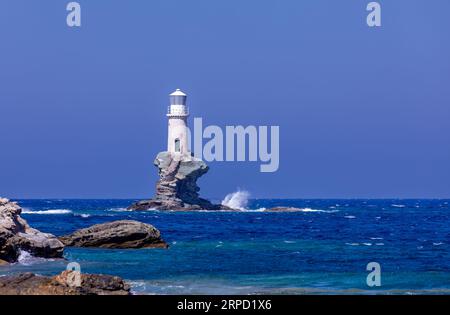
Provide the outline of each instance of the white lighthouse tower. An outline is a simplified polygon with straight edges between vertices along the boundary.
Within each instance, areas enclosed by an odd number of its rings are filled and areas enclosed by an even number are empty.
[[[170,103],[167,114],[168,120],[168,145],[167,150],[168,152],[182,155],[189,154],[188,149],[188,140],[187,119],[189,115],[188,108],[186,104],[187,95],[178,89],[170,95]]]

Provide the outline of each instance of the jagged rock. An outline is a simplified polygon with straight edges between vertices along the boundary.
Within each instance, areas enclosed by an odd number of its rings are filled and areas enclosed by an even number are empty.
[[[0,277],[0,295],[130,295],[130,286],[123,281],[120,277],[104,275],[81,274],[81,286],[75,286],[73,280],[75,275],[75,271],[65,271],[54,277],[41,276],[30,273],[24,273],[17,275]]]
[[[120,249],[135,248],[166,248],[169,246],[162,239],[159,231],[151,225],[131,220],[122,220],[102,224],[98,224],[90,227],[79,230],[69,235],[60,237],[60,239],[64,245],[78,247],[89,247],[112,248]]]
[[[155,159],[154,164],[158,169],[160,178],[156,185],[156,196],[152,199],[137,202],[129,207],[130,210],[171,210],[180,211],[203,210],[234,210],[226,206],[214,204],[207,200],[199,197],[200,188],[198,187],[196,182],[198,178],[208,172],[209,168],[204,161],[188,155],[183,156],[175,155],[169,152],[160,152]]]
[[[0,261],[15,262],[20,254],[20,250],[25,250],[38,257],[51,258],[57,258],[62,257],[64,246],[54,235],[41,232],[30,227],[24,219],[20,217],[22,209],[16,202],[11,202],[5,198],[0,198]]]

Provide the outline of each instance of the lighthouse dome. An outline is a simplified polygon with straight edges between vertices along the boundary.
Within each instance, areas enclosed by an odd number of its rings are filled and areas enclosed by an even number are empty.
[[[187,95],[184,93],[179,89],[176,90],[176,91],[171,94],[170,95],[170,104],[173,105],[186,105],[186,101]]]
[[[176,91],[169,95],[172,96],[185,96],[187,95],[180,90],[181,89],[176,89]]]

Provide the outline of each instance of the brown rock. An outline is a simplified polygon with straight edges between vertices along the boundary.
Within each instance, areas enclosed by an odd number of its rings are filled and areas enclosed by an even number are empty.
[[[138,248],[166,248],[169,246],[162,239],[159,231],[151,225],[136,221],[128,220],[122,220],[96,225],[79,230],[69,235],[64,236],[59,238],[65,246],[84,247],[115,248],[117,249]]]
[[[25,250],[38,257],[51,258],[55,258],[62,257],[64,246],[54,235],[41,232],[30,227],[26,221],[20,216],[22,210],[20,206],[16,203],[4,198],[0,198],[0,260],[11,262],[15,262],[20,254],[20,250]]]
[[[73,285],[73,281],[69,280],[74,278],[74,271],[66,271],[54,277],[41,276],[30,273],[25,273],[13,276],[0,277],[0,295],[130,295],[130,287],[119,277],[104,275],[81,274],[81,282],[79,287]]]

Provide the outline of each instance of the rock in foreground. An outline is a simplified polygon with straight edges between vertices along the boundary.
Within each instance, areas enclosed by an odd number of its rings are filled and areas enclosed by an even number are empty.
[[[203,210],[232,210],[231,208],[221,205],[213,204],[209,201],[199,197],[199,193],[200,189],[197,185],[196,180],[209,171],[208,166],[201,160],[189,155],[177,156],[168,152],[160,152],[155,159],[154,164],[158,169],[160,178],[156,185],[156,195],[153,199],[141,201],[134,204],[129,207],[130,210],[169,210],[180,211]]]
[[[41,276],[30,273],[25,273],[13,276],[0,277],[0,295],[130,295],[130,287],[119,277],[104,275],[81,274],[81,282],[79,287],[73,285],[74,271],[66,271],[54,277]]]
[[[136,221],[128,220],[121,220],[97,225],[79,230],[69,235],[60,237],[60,239],[64,245],[76,247],[93,247],[117,249],[138,248],[166,248],[169,246],[162,239],[159,231],[151,225]]]
[[[24,219],[20,217],[22,209],[19,205],[4,198],[0,198],[0,261],[9,262],[16,262],[21,250],[26,250],[34,256],[46,258],[57,258],[62,257],[64,246],[54,235],[41,232],[30,227]]]

